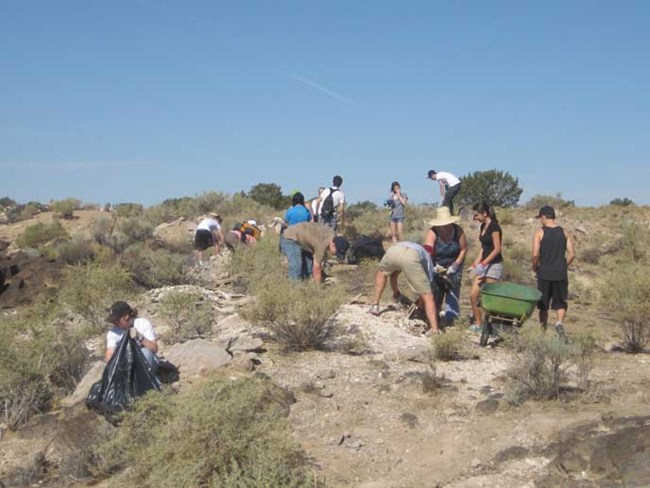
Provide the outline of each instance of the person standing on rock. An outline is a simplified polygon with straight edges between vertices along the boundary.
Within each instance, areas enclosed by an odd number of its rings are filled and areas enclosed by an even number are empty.
[[[340,260],[344,259],[349,246],[347,239],[341,236],[337,237],[334,231],[329,226],[311,222],[303,222],[288,227],[281,236],[281,250],[288,260],[288,275],[291,280],[307,279],[311,276],[319,284],[322,280],[322,265],[328,250]]]
[[[575,256],[573,241],[565,230],[556,224],[556,215],[554,209],[550,206],[543,206],[539,211],[537,216],[542,226],[534,232],[531,261],[533,271],[537,276],[537,288],[543,295],[538,305],[540,323],[545,330],[547,325],[549,305],[556,313],[556,319],[555,329],[558,335],[566,340],[565,330],[563,324],[568,306],[568,268]]]
[[[220,242],[223,242],[224,238],[221,227],[222,219],[220,215],[216,213],[211,213],[201,219],[196,229],[194,242],[197,252],[199,265],[203,265],[203,254],[205,250],[213,245],[217,254],[220,252]]]
[[[419,299],[424,308],[428,323],[427,333],[439,333],[437,309],[434,298],[435,274],[433,263],[429,254],[424,247],[412,242],[404,241],[389,248],[380,262],[375,281],[374,299],[369,311],[374,316],[380,316],[379,303],[387,282],[389,278],[394,300],[400,300],[401,294],[398,285],[398,275],[402,273],[413,292],[419,295]]]
[[[106,320],[115,326],[107,333],[106,340],[106,347],[105,360],[108,362],[114,354],[118,344],[128,331],[138,342],[144,355],[148,363],[151,373],[155,375],[157,370],[159,361],[156,355],[158,349],[157,338],[150,320],[136,317],[139,313],[126,302],[122,301],[117,301],[110,308]]]
[[[393,244],[396,244],[403,236],[403,226],[405,215],[405,207],[408,200],[407,194],[402,192],[399,182],[395,181],[391,184],[390,194],[386,204],[391,208],[390,219],[390,231]]]
[[[427,178],[438,181],[440,190],[440,194],[443,199],[441,206],[447,206],[453,215],[453,199],[459,192],[461,188],[461,180],[451,173],[442,171],[438,172],[434,170],[429,170],[428,173]]]

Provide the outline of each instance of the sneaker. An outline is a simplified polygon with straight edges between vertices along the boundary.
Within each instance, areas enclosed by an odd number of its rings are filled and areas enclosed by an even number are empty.
[[[566,343],[568,343],[568,339],[565,333],[565,331],[562,323],[556,323],[555,327],[555,331],[558,336],[562,340]]]
[[[370,306],[369,313],[374,316],[379,316],[380,314],[379,304],[374,304]]]
[[[482,330],[482,326],[477,324],[471,324],[469,327],[470,332],[476,333],[480,333]]]

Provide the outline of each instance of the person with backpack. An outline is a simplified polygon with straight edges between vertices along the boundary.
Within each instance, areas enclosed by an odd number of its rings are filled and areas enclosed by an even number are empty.
[[[391,183],[390,195],[385,205],[391,208],[390,219],[390,231],[393,244],[396,244],[403,235],[403,225],[405,214],[405,206],[408,199],[407,195],[401,191],[401,187],[399,182],[395,181]]]
[[[235,224],[231,230],[225,234],[224,239],[225,244],[228,249],[233,252],[241,245],[246,245],[255,244],[261,236],[261,231],[254,220],[250,220],[244,223],[239,222]]]
[[[434,295],[436,275],[431,257],[424,247],[413,242],[403,241],[389,248],[380,262],[375,281],[374,299],[368,313],[377,317],[381,314],[379,303],[387,282],[389,279],[393,294],[393,298],[398,301],[402,298],[398,285],[398,277],[401,272],[409,286],[419,297],[419,303],[423,306],[428,323],[427,334],[434,333],[439,333],[437,310]]]
[[[429,222],[430,227],[426,237],[424,247],[430,254],[437,269],[444,268],[437,280],[436,303],[442,318],[447,322],[451,322],[460,316],[460,290],[462,282],[463,263],[468,249],[467,240],[463,229],[457,223],[461,217],[452,216],[448,208],[443,206],[437,209],[436,218]],[[442,308],[443,300],[445,305],[443,315]]]
[[[438,181],[440,190],[440,194],[443,199],[441,206],[447,206],[453,215],[453,199],[459,192],[461,188],[461,183],[460,179],[451,173],[442,171],[438,172],[434,170],[429,170],[426,178]]]
[[[319,222],[331,227],[335,232],[337,229],[337,222],[344,226],[344,209],[345,199],[344,194],[340,188],[343,180],[339,175],[333,177],[333,186],[324,190],[321,196],[321,200],[318,213]]]
[[[151,373],[155,375],[157,370],[159,361],[157,356],[158,348],[157,338],[150,320],[139,318],[137,310],[132,308],[126,301],[117,301],[109,308],[109,314],[105,320],[113,325],[106,336],[106,347],[105,360],[108,362],[114,354],[118,344],[128,331],[136,339],[147,362]]]
[[[322,264],[328,251],[334,255],[340,260],[344,258],[349,246],[347,239],[341,236],[337,237],[334,231],[328,226],[310,222],[303,222],[288,227],[281,236],[280,246],[282,252],[288,260],[288,277],[293,280],[307,279],[311,276],[319,284],[322,280]]]

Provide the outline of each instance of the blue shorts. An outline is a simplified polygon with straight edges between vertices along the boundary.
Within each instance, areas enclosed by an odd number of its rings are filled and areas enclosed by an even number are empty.
[[[403,223],[404,221],[404,217],[391,217],[391,222],[396,223]]]

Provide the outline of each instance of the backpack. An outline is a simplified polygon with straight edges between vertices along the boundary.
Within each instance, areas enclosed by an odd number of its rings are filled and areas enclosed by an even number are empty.
[[[255,225],[251,224],[247,222],[242,224],[239,229],[242,235],[242,240],[245,240],[245,235],[252,235],[255,239],[259,239],[261,236],[261,230]]]
[[[334,204],[333,197],[333,193],[341,190],[337,189],[329,188],[329,193],[326,198],[325,198],[321,207],[320,215],[323,220],[327,220],[331,219],[334,215],[336,210]]]
[[[384,256],[385,252],[381,240],[377,238],[366,236],[362,236],[352,243],[347,254],[347,260],[349,264],[359,264],[360,261],[364,259],[374,259],[379,260]]]

